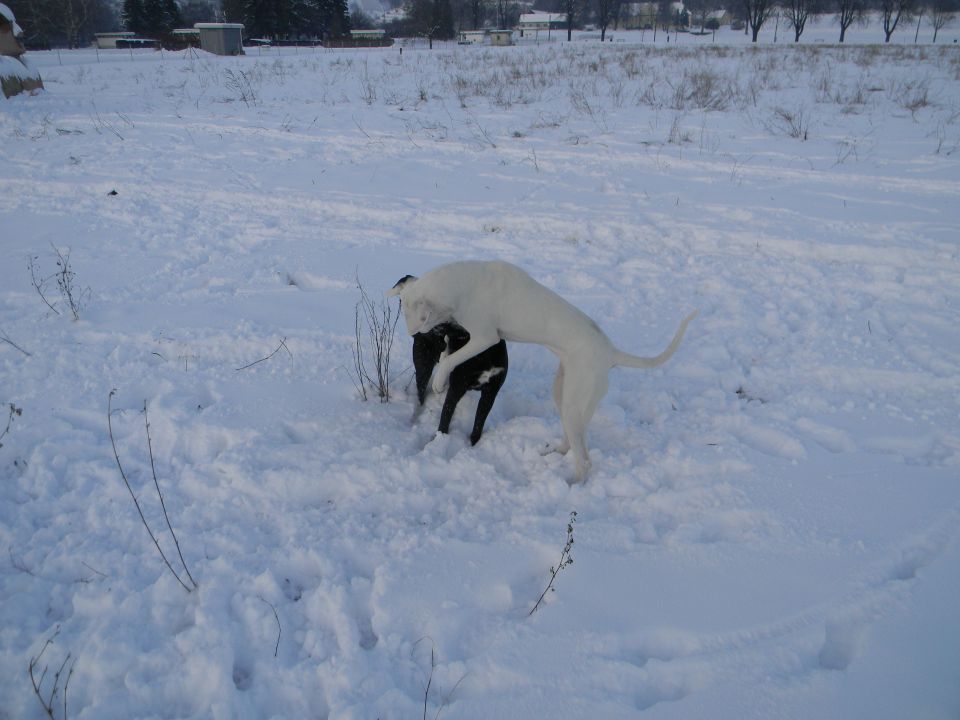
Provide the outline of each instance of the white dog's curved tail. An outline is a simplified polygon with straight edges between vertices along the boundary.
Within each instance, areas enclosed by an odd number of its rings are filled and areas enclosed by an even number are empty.
[[[696,309],[682,321],[670,344],[660,355],[653,357],[641,357],[615,349],[614,358],[614,365],[618,366],[648,369],[656,367],[666,362],[675,353],[683,338],[688,325],[699,314]]]

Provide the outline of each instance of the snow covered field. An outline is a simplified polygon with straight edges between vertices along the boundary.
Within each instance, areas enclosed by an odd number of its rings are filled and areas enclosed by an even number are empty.
[[[192,54],[33,54],[47,92],[0,103],[0,424],[0,570],[0,719],[46,718],[28,671],[59,718],[778,718],[956,719],[960,713],[960,151],[960,53],[954,45],[746,47],[731,45],[554,44],[537,47],[289,53],[228,59]],[[398,329],[392,402],[360,401],[350,374],[358,277],[375,300],[401,276],[465,257],[512,261],[595,317],[619,347],[645,355],[660,352],[687,311],[701,310],[674,360],[653,372],[617,369],[590,430],[593,470],[586,485],[570,487],[570,460],[539,451],[561,434],[551,395],[555,358],[540,346],[511,345],[509,375],[478,446],[468,444],[476,395],[463,400],[449,436],[435,436],[439,398],[411,425],[410,340]],[[163,563],[123,483],[108,435],[108,396],[118,457],[162,548],[189,588],[153,482],[144,413],[166,510],[197,588],[187,592]],[[528,615],[561,558],[573,510],[573,557],[536,613]],[[51,276],[69,268],[78,321]]]

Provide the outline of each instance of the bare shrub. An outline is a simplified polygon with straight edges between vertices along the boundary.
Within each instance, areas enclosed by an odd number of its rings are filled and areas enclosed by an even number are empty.
[[[5,331],[0,330],[0,341],[9,345],[24,355],[30,357],[32,354],[23,348],[15,342],[7,335]]]
[[[533,607],[528,614],[529,617],[534,614],[539,608],[548,593],[554,591],[553,585],[558,573],[573,563],[573,559],[571,554],[574,543],[574,539],[573,532],[577,517],[577,511],[571,511],[566,531],[567,531],[566,543],[561,553],[560,561],[556,567],[550,567],[551,576],[546,587]]]
[[[174,576],[180,585],[189,593],[199,587],[190,572],[184,560],[179,541],[172,527],[157,477],[156,472],[147,411],[147,404],[144,400],[144,418],[149,456],[152,475],[165,520],[180,559],[181,564],[190,583],[190,586],[172,566],[155,535],[148,524],[141,505],[133,489],[121,464],[112,429],[112,397],[116,392],[115,388],[108,395],[108,434],[119,471],[125,485],[129,492],[143,524],[166,566]]]
[[[22,415],[22,408],[17,407],[14,403],[8,403],[8,417],[5,428],[0,434],[0,441],[9,433],[11,427],[14,420]],[[0,442],[1,449],[4,443]]]
[[[239,100],[243,101],[247,107],[258,105],[258,99],[251,80],[253,70],[250,73],[242,71],[235,72],[229,68],[224,71],[225,85],[227,88],[237,94]]]
[[[689,100],[695,108],[706,110],[714,110],[719,111],[727,108],[732,94],[729,83],[724,83],[718,74],[708,70],[698,70],[688,74],[690,86]]]
[[[890,87],[888,93],[891,99],[898,105],[915,116],[918,111],[931,106],[929,81],[922,79],[893,83]]]
[[[802,107],[792,110],[782,107],[776,107],[774,110],[774,116],[772,125],[774,129],[785,133],[792,138],[799,139],[804,141],[808,139],[810,121],[808,112]]]
[[[46,690],[44,686],[49,674],[50,666],[45,665],[37,678],[37,672],[43,656],[59,634],[61,629],[58,625],[56,630],[46,641],[38,654],[30,659],[28,666],[28,673],[34,693],[48,718],[55,720],[57,711],[62,710],[62,719],[67,720],[68,716],[67,694],[70,681],[73,676],[76,659],[69,652],[53,674]]]
[[[55,284],[62,299],[66,304],[74,320],[79,320],[81,310],[90,294],[90,289],[79,287],[76,283],[76,275],[71,266],[69,249],[65,254],[58,248],[50,244],[57,257],[56,262],[57,270],[49,275],[45,275],[38,265],[39,256],[30,256],[28,265],[31,275],[31,284],[46,305],[57,314],[61,314],[56,306],[58,301],[51,302],[47,295],[50,291],[50,284]]]
[[[371,105],[376,101],[378,96],[376,87],[370,75],[368,61],[365,59],[362,66],[362,72],[360,78],[361,94],[361,98],[367,105]]]
[[[422,720],[429,720],[428,712],[434,681],[434,677],[437,665],[435,647],[431,638],[427,637],[422,637],[413,644],[413,652],[415,652],[420,643],[425,641],[429,641],[431,646],[430,651],[430,662],[429,671],[426,675],[426,681],[424,687],[423,709]],[[467,675],[465,673],[454,685],[452,689],[440,698],[439,705],[434,699],[434,704],[437,705],[437,710],[433,716],[433,720],[439,720],[442,712],[448,705],[453,695]]]
[[[352,378],[363,400],[368,400],[368,389],[384,403],[390,401],[390,362],[396,327],[400,317],[400,312],[394,313],[390,304],[384,300],[375,301],[368,295],[358,276],[356,282],[361,297],[355,308],[355,343],[352,349]]]
[[[673,119],[667,140],[668,144],[681,145],[692,142],[692,135],[689,130],[685,129],[682,124],[683,115],[678,113]]]

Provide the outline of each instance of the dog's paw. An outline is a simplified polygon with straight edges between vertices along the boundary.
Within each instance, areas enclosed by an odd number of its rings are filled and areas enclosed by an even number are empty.
[[[557,444],[551,443],[547,443],[541,448],[540,453],[541,456],[545,456],[556,453],[558,454],[565,455],[568,451],[570,446],[565,441]]]

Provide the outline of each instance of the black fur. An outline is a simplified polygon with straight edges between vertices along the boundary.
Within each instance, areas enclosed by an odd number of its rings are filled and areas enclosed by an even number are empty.
[[[481,394],[477,409],[473,430],[470,436],[471,444],[475,445],[481,437],[486,419],[492,407],[497,394],[505,381],[508,367],[508,359],[505,341],[501,341],[483,352],[459,365],[451,372],[438,430],[444,434],[448,433],[454,411],[459,401],[468,390],[479,390]],[[421,406],[425,400],[433,369],[437,365],[444,350],[451,354],[469,341],[469,334],[460,326],[454,323],[444,323],[425,333],[419,333],[413,336],[413,360],[416,376],[419,402]],[[485,374],[498,370],[495,374],[489,375],[486,382],[481,382]]]

